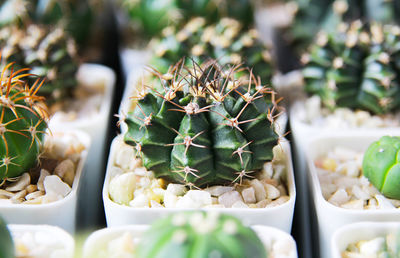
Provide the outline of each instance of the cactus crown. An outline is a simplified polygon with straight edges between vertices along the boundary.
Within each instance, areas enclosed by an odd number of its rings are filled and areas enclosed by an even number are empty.
[[[368,148],[364,154],[363,163],[362,162],[363,175],[368,178],[371,183],[386,197],[400,200],[400,137],[383,136],[377,141],[372,143]]]
[[[194,253],[198,257],[218,257],[235,258],[244,257],[263,258],[267,257],[267,252],[261,240],[253,230],[245,226],[235,217],[228,215],[211,212],[207,213],[203,212],[190,212],[174,214],[159,220],[152,225],[149,230],[145,232],[140,241],[138,246],[137,253],[138,257],[177,257],[175,258],[192,257]]]
[[[16,62],[16,69],[20,69],[24,67],[31,67],[33,74],[42,77],[46,77],[46,83],[38,90],[38,94],[46,97],[47,102],[51,103],[71,96],[73,90],[77,84],[75,76],[78,69],[78,62],[76,52],[76,46],[74,41],[66,35],[62,28],[31,24],[25,29],[20,29],[14,26],[8,26],[0,29],[0,46],[2,49],[3,65],[12,62]],[[30,84],[35,82],[36,76],[27,78]]]
[[[274,129],[274,120],[277,115],[277,103],[274,92],[260,84],[260,80],[256,78],[252,72],[238,66],[232,67],[228,70],[221,67],[214,61],[210,61],[200,66],[193,61],[193,67],[185,67],[183,59],[170,69],[169,74],[163,74],[153,71],[160,82],[144,89],[136,98],[137,102],[135,109],[127,115],[125,122],[128,126],[128,130],[125,136],[125,141],[135,147],[144,164],[147,169],[153,171],[155,175],[173,182],[179,182],[189,186],[201,187],[208,185],[241,183],[243,178],[249,177],[262,167],[264,163],[273,159],[272,149],[278,142],[278,135]],[[247,76],[243,75],[247,70]],[[240,71],[241,76],[237,77]]]
[[[32,74],[26,73],[28,69],[22,69],[15,71],[12,69],[13,62],[4,67],[0,79],[0,176],[0,180],[4,180],[8,178],[12,178],[20,175],[36,165],[40,152],[41,142],[45,133],[46,128],[47,113],[46,106],[42,103],[43,98],[35,95],[44,82],[38,80],[29,88],[24,79]]]
[[[383,114],[397,110],[400,106],[400,67],[398,59],[400,55],[400,27],[393,25],[382,25],[375,23],[364,25],[360,21],[356,21],[351,24],[342,23],[335,33],[320,32],[315,43],[308,54],[303,55],[302,60],[305,65],[303,72],[307,93],[320,95],[324,105],[331,109],[338,107],[347,107],[355,109],[363,109],[375,114]]]
[[[239,21],[231,18],[223,18],[216,23],[208,23],[205,18],[197,17],[189,21],[180,28],[172,27],[167,27],[163,32],[163,38],[154,40],[151,45],[156,51],[156,55],[150,63],[164,72],[172,65],[180,60],[182,56],[190,56],[198,62],[206,61],[210,57],[218,60],[221,65],[230,64],[238,64],[243,62],[246,67],[253,67],[254,73],[261,77],[262,81],[270,82],[273,74],[273,66],[271,48],[260,41],[258,33],[255,29],[244,29]]]

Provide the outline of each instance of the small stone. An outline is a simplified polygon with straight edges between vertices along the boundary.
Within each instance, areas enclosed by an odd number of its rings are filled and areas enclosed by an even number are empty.
[[[133,147],[128,145],[125,145],[121,144],[117,150],[115,156],[115,164],[125,170],[133,170],[137,164],[135,156],[135,151]]]
[[[253,187],[250,187],[245,189],[241,192],[244,202],[249,204],[250,203],[256,203],[255,191]]]
[[[261,201],[256,203],[256,208],[264,208],[271,203],[271,200],[269,199],[265,199]]]
[[[24,197],[26,198],[24,199],[28,200],[32,200],[44,195],[44,192],[40,191],[37,191],[35,192],[30,193]]]
[[[164,204],[166,208],[175,208],[176,204],[177,200],[178,202],[178,197],[170,192],[168,191],[166,191],[164,195]]]
[[[72,186],[75,176],[75,164],[70,159],[66,159],[66,160],[61,161],[54,170],[54,174],[59,176],[62,180],[70,186]]]
[[[46,195],[51,195],[64,197],[68,195],[71,191],[71,187],[67,184],[63,182],[62,181],[59,176],[54,175],[50,175],[45,178],[43,182],[44,187]]]
[[[28,194],[32,193],[33,192],[37,191],[37,185],[36,185],[31,184],[27,186],[25,190],[27,190]]]
[[[181,208],[200,208],[212,204],[211,196],[209,192],[200,190],[189,190],[186,194],[177,201],[176,206],[176,207]]]
[[[110,198],[115,202],[119,204],[121,204],[128,205],[131,200],[133,200],[134,196],[134,189],[135,191],[137,181],[136,180],[136,175],[132,172],[127,172],[129,173],[124,173],[118,176],[114,177],[111,181],[109,185],[109,190]]]
[[[273,179],[266,179],[268,180],[264,180],[262,181],[268,184],[273,185],[275,187],[276,187],[280,184],[279,183],[277,180]]]
[[[375,199],[376,199],[378,203],[378,207],[381,209],[395,209],[396,207],[387,199],[382,195],[378,194],[379,195],[375,195]]]
[[[8,199],[9,198],[13,197],[15,194],[15,193],[10,192],[3,189],[0,189],[0,198],[4,198],[3,197]]]
[[[342,208],[349,209],[355,209],[360,210],[364,209],[364,201],[362,200],[351,200],[353,201],[346,202],[346,203],[341,205]]]
[[[360,175],[360,171],[357,163],[353,161],[350,161],[345,164],[345,171],[346,175],[352,177],[356,178]]]
[[[30,177],[29,173],[25,173],[21,175],[16,182],[14,182],[4,190],[12,192],[17,192],[25,189],[30,183]]]
[[[280,198],[280,192],[277,188],[272,185],[268,184],[267,184],[264,186],[267,193],[267,197],[268,199],[272,199],[273,200],[278,198],[279,196]]]
[[[369,241],[365,241],[360,243],[359,247],[360,251],[361,254],[366,256],[369,257],[376,257],[376,255],[380,250],[384,250],[385,243],[385,239],[382,237],[378,237]]]
[[[150,207],[153,208],[163,208],[163,206],[159,203],[153,200],[151,200],[150,203]]]
[[[347,193],[343,188],[339,188],[328,200],[329,202],[337,206],[339,206],[349,201],[350,199],[350,198]]]
[[[233,187],[223,186],[213,186],[205,189],[205,191],[209,192],[212,196],[218,197],[228,192],[230,192],[234,190],[234,188]]]
[[[285,170],[285,166],[283,165],[275,165],[274,168],[274,172],[273,179],[278,180],[276,181],[280,181],[281,179],[284,175]]]
[[[271,207],[275,207],[283,204],[287,202],[288,200],[289,202],[290,197],[288,196],[282,196],[277,199],[273,201],[266,206],[266,208]]]
[[[254,188],[255,192],[256,200],[258,202],[263,200],[266,199],[267,194],[264,187],[261,182],[257,179],[255,179],[250,181],[250,185]]]
[[[130,207],[141,208],[149,207],[150,202],[149,201],[147,196],[143,194],[139,194],[141,195],[136,195],[134,199],[129,202],[129,205]]]
[[[21,202],[25,201],[25,198],[24,197],[26,196],[27,192],[26,190],[24,190],[17,192],[11,199],[11,201],[14,203],[23,203]]]
[[[352,188],[352,192],[357,199],[365,201],[366,200],[370,199],[371,197],[371,196],[357,185],[354,185]]]
[[[249,208],[248,205],[247,205],[242,201],[239,201],[235,202],[232,206],[232,208]]]
[[[139,176],[148,176],[149,172],[150,171],[148,171],[143,167],[137,167],[134,169],[134,173]]]
[[[38,189],[38,190],[43,191],[45,190],[44,187],[43,183],[44,179],[48,176],[50,176],[50,174],[47,170],[43,169],[41,169],[40,173],[40,177],[39,177],[37,185]]]
[[[288,195],[288,193],[285,187],[286,186],[280,185],[278,185],[277,188],[280,192],[280,195],[283,196]]]
[[[232,192],[227,192],[218,197],[218,202],[223,205],[227,208],[231,208],[234,203],[240,201],[244,202],[243,201],[242,196],[236,191],[230,191]]]
[[[272,178],[273,174],[273,167],[272,162],[266,162],[263,166],[263,174],[264,174],[266,178]]]
[[[169,192],[169,193],[177,196],[181,196],[185,194],[187,190],[185,186],[181,184],[175,184],[169,183],[171,184],[168,184],[166,191]]]
[[[218,198],[216,197],[211,197],[212,201],[212,204],[218,204]]]

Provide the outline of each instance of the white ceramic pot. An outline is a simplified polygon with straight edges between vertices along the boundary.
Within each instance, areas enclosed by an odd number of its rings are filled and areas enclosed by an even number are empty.
[[[140,74],[144,69],[144,68],[148,63],[151,57],[151,53],[149,50],[143,49],[122,48],[119,52],[120,56],[122,70],[124,78],[128,78],[129,77],[131,73],[138,73]]]
[[[342,226],[357,222],[366,221],[396,221],[400,222],[400,209],[383,210],[379,209],[375,210],[356,210],[341,208],[330,203],[323,197],[320,182],[317,173],[317,168],[313,162],[337,146],[347,148],[360,152],[364,152],[372,142],[377,141],[383,134],[357,132],[357,134],[350,134],[339,136],[337,135],[333,136],[319,137],[314,139],[307,145],[306,152],[309,169],[309,177],[313,200],[317,218],[321,257],[329,257],[330,253],[330,243],[335,230]],[[384,134],[390,134],[389,131]]]
[[[141,236],[149,227],[148,225],[128,225],[102,229],[95,232],[90,235],[87,239],[84,245],[83,250],[83,258],[91,258],[98,257],[98,250],[104,250],[104,248],[112,240],[122,236],[125,232],[129,232],[134,239],[139,241]],[[292,237],[287,233],[281,230],[272,227],[257,225],[250,227],[255,231],[267,248],[270,246],[271,242],[284,241],[290,249],[287,258],[297,258],[297,253],[296,244]]]
[[[290,147],[287,141],[282,141],[281,145],[286,155],[286,177],[289,195],[289,200],[283,204],[270,208],[250,208],[246,209],[236,208],[207,208],[202,210],[210,210],[230,214],[239,218],[245,223],[249,225],[254,225],[256,224],[272,226],[280,229],[289,233],[291,229],[293,216],[294,206],[296,194]],[[115,226],[133,224],[150,224],[158,218],[175,212],[192,209],[161,208],[136,208],[120,205],[112,201],[109,196],[109,184],[112,178],[117,175],[112,174],[112,167],[114,166],[116,157],[116,151],[123,141],[122,135],[115,137],[111,146],[103,192],[103,198],[107,222],[107,225],[112,227]]]
[[[80,182],[83,168],[85,164],[88,150],[90,146],[90,139],[89,135],[81,131],[52,131],[52,136],[46,136],[49,137],[58,137],[61,135],[72,135],[78,138],[80,142],[87,148],[81,152],[81,156],[78,164],[76,168],[75,177],[72,186],[72,190],[67,196],[60,200],[43,204],[23,204],[0,203],[0,214],[8,223],[15,224],[46,224],[60,227],[69,232],[74,234],[76,221],[76,208],[78,200],[78,190],[80,186]]]
[[[66,120],[65,115],[61,112],[53,115],[49,123],[50,130],[80,130],[84,131],[90,135],[92,142],[92,146],[88,153],[88,160],[91,160],[85,165],[83,176],[81,180],[82,189],[86,189],[80,194],[79,203],[79,211],[78,215],[80,224],[85,225],[91,225],[102,218],[100,213],[101,199],[101,187],[104,174],[104,158],[106,151],[105,145],[107,137],[107,131],[111,114],[111,108],[115,87],[116,77],[114,71],[105,66],[96,64],[84,64],[80,66],[77,77],[79,81],[83,81],[87,88],[94,87],[103,91],[103,97],[100,108],[98,112],[87,117],[81,117],[71,120]]]
[[[366,241],[371,240],[378,237],[383,237],[389,234],[398,234],[400,231],[400,223],[392,222],[361,222],[347,225],[340,228],[334,233],[331,242],[332,258],[342,258],[341,253],[346,250],[347,246],[352,243],[356,243],[360,241]]]
[[[46,225],[15,224],[9,224],[8,227],[12,235],[14,242],[18,242],[40,250],[41,254],[46,253],[52,253],[50,257],[65,258],[74,258],[74,253],[75,243],[73,238],[70,234],[58,227]],[[35,243],[30,242],[35,240]],[[28,244],[25,242],[29,240]]]

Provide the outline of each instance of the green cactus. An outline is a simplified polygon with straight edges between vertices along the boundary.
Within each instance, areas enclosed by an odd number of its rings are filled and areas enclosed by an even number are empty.
[[[4,220],[0,216],[0,257],[3,258],[13,258],[15,257],[15,253],[13,240],[11,235]]]
[[[394,58],[399,54],[400,37],[394,37],[389,31],[395,31],[400,30],[397,26],[385,27],[376,23],[369,25],[363,25],[359,20],[350,25],[342,24],[341,29],[333,33],[320,33],[315,44],[311,46],[309,53],[303,56],[302,60],[305,65],[303,72],[305,83],[305,90],[310,94],[320,95],[323,105],[332,110],[338,107],[346,107],[354,109],[363,109],[375,114],[384,114],[397,110],[400,106],[400,70],[396,67],[399,61]]]
[[[383,136],[378,141],[374,142],[369,146],[364,155],[362,166],[363,175],[368,178],[371,183],[384,195],[389,198],[398,199],[400,200],[400,162],[399,164],[400,156],[400,137]]]
[[[271,48],[261,43],[256,29],[244,30],[239,21],[229,18],[223,18],[219,22],[210,24],[203,18],[197,17],[192,19],[179,29],[171,27],[165,28],[163,38],[153,41],[151,46],[156,52],[150,63],[163,73],[166,73],[169,67],[180,60],[184,56],[189,56],[193,58],[198,62],[206,61],[210,57],[218,60],[221,65],[230,64],[238,64],[243,62],[245,66],[253,68],[253,72],[262,78],[262,82],[270,82],[273,74],[272,54]]]
[[[45,134],[47,116],[46,107],[42,102],[42,97],[36,96],[36,93],[43,83],[38,80],[30,87],[22,80],[31,74],[26,73],[26,69],[14,71],[11,63],[4,68],[1,75],[1,92],[0,101],[1,105],[0,112],[0,134],[1,138],[0,145],[0,180],[16,177],[29,170],[37,164],[39,155],[41,151],[41,143]]]
[[[78,60],[76,54],[76,47],[74,41],[65,34],[62,28],[58,27],[41,26],[32,24],[25,29],[20,29],[13,26],[8,26],[0,29],[0,47],[3,49],[2,54],[3,63],[15,62],[16,69],[20,69],[24,67],[32,67],[31,73],[41,77],[46,77],[46,84],[38,90],[38,94],[44,96],[49,103],[71,96],[73,91],[77,84],[76,77],[76,73],[78,69]],[[34,83],[37,77],[29,77],[29,83]]]
[[[125,120],[128,126],[128,130],[125,136],[125,142],[136,147],[145,167],[154,172],[155,176],[190,186],[202,187],[208,185],[241,183],[242,178],[251,177],[266,162],[272,160],[273,156],[272,149],[278,142],[278,135],[274,130],[274,120],[276,108],[274,93],[269,89],[257,84],[255,76],[249,72],[244,77],[244,70],[238,79],[239,65],[228,70],[220,68],[214,60],[200,66],[194,63],[192,67],[185,67],[182,60],[174,66],[170,73],[165,75],[155,72],[161,82],[146,89],[147,93],[141,93],[138,97],[136,108],[128,114]]]
[[[32,23],[41,24],[53,25],[55,24],[62,25],[63,29],[69,33],[80,45],[85,43],[90,35],[91,27],[94,21],[93,9],[101,5],[99,0],[64,0],[60,1],[50,0],[4,0],[0,2],[0,27],[4,26],[15,25],[21,27],[25,27]]]
[[[199,212],[194,212],[190,213],[178,213],[159,220],[153,224],[149,230],[145,232],[140,241],[138,246],[137,253],[138,257],[148,258],[157,257],[173,257],[178,258],[209,257],[240,258],[244,257],[261,258],[267,258],[267,252],[263,244],[255,232],[251,229],[245,226],[236,218],[232,216],[223,214]]]

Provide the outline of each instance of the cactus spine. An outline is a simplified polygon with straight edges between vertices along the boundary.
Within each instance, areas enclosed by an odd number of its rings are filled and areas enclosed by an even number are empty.
[[[223,214],[199,212],[191,213],[179,213],[160,220],[153,224],[149,230],[145,232],[138,246],[137,253],[138,257],[148,258],[157,257],[174,257],[178,258],[201,257],[214,257],[237,258],[242,257],[263,258],[267,258],[267,253],[261,241],[253,230],[243,225],[239,220],[232,216]]]
[[[400,137],[383,136],[377,141],[370,145],[364,155],[362,166],[364,176],[368,178],[371,183],[386,197],[400,200],[400,150]]]
[[[200,66],[194,63],[193,67],[185,67],[181,61],[174,66],[170,74],[164,75],[154,71],[159,78],[161,83],[150,88],[146,92],[139,95],[135,110],[130,112],[125,120],[129,128],[124,140],[135,147],[142,160],[145,167],[154,172],[155,176],[190,186],[202,187],[208,185],[241,183],[241,179],[250,177],[260,169],[265,162],[272,160],[273,156],[272,149],[278,142],[278,135],[274,130],[274,122],[276,108],[275,95],[271,90],[260,85],[252,73],[248,72],[246,77],[242,75],[237,78],[240,65],[227,70],[222,70],[214,60]]]
[[[30,88],[22,80],[31,74],[26,73],[27,69],[23,69],[14,71],[11,63],[4,68],[1,75],[0,98],[0,180],[4,180],[8,178],[12,178],[20,175],[36,165],[41,149],[41,143],[47,126],[46,122],[47,118],[46,108],[42,102],[42,97],[35,96],[43,82],[36,81],[34,85]]]

